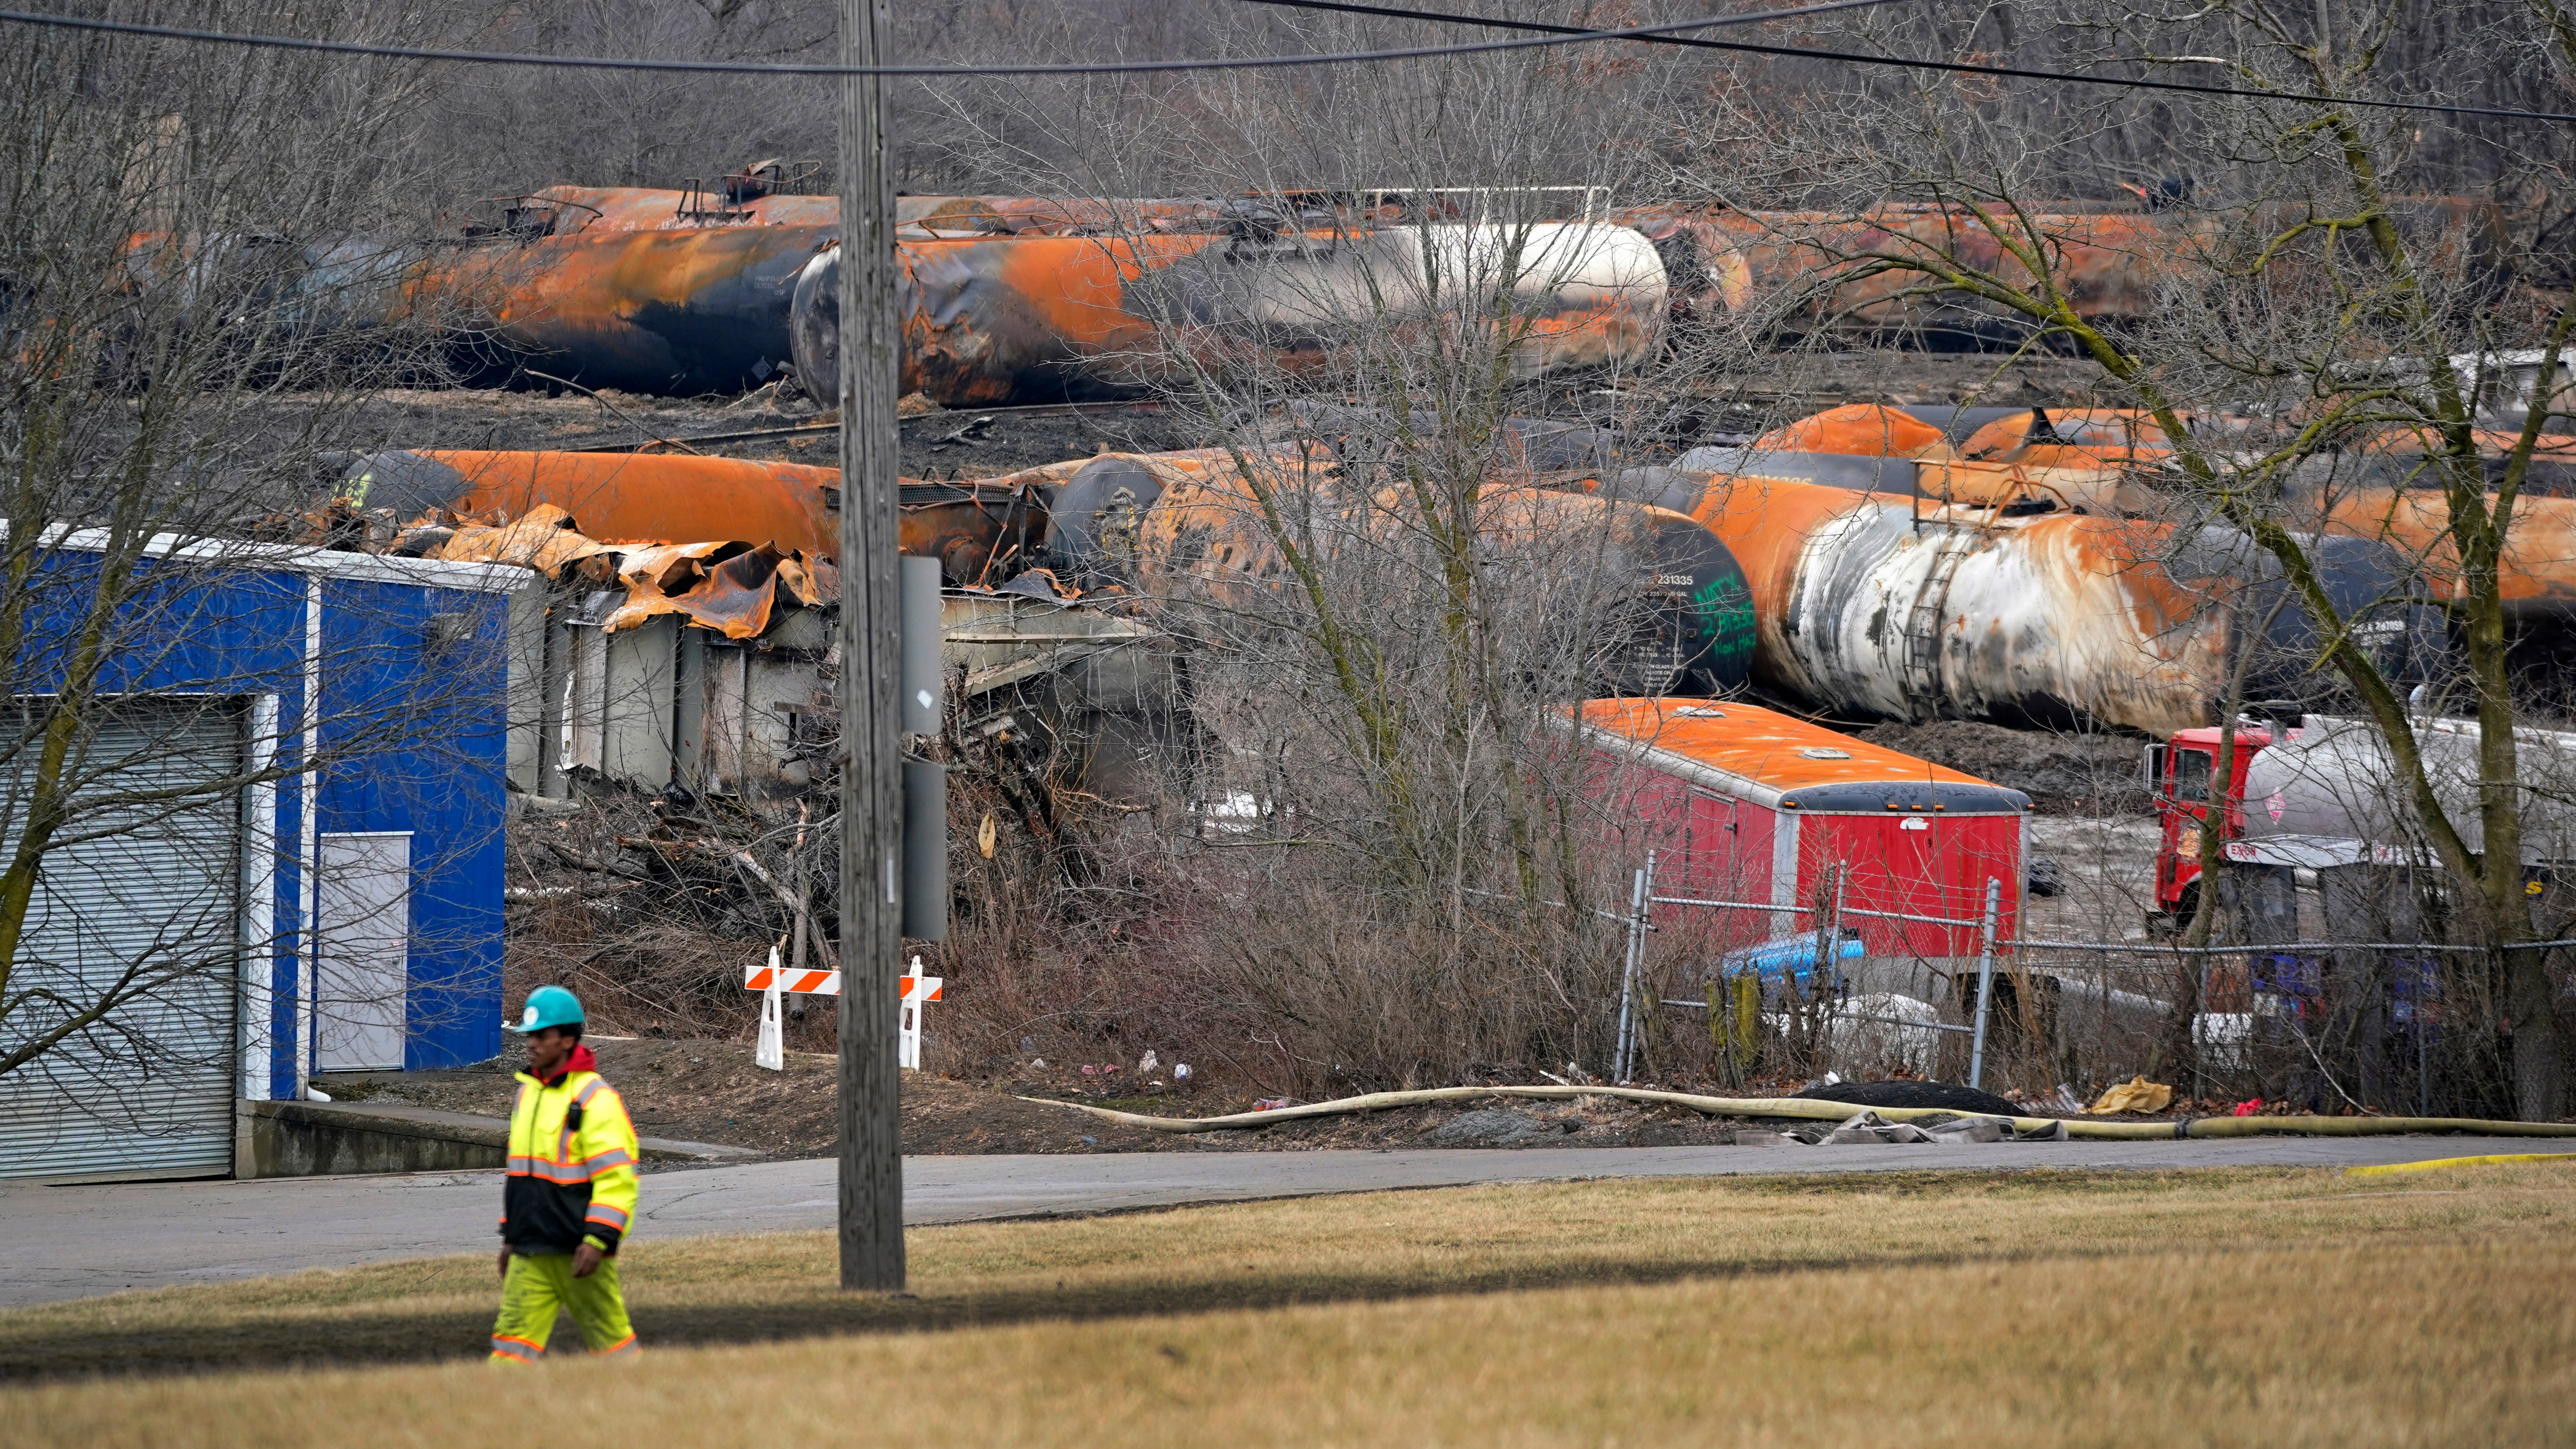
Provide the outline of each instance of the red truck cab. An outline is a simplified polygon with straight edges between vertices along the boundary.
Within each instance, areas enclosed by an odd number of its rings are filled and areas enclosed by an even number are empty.
[[[2242,809],[2249,766],[2254,756],[2275,741],[2270,728],[2243,722],[2235,728],[2230,777],[2221,789],[2213,788],[2222,732],[2217,726],[2179,731],[2166,743],[2147,747],[2149,785],[2159,820],[2160,834],[2155,874],[2155,905],[2150,924],[2170,926],[2188,919],[2196,907],[2200,871],[2198,834],[2213,797],[2223,802],[2222,839],[2235,839],[2243,833]]]

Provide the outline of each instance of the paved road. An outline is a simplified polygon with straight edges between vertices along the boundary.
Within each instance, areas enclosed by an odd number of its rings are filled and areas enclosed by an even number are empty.
[[[918,1225],[1111,1211],[1189,1203],[1526,1180],[1878,1171],[1924,1168],[2346,1166],[2501,1152],[2576,1151],[2576,1141],[2394,1137],[2149,1143],[2095,1142],[1937,1146],[1564,1148],[913,1157],[905,1161],[905,1222]],[[0,1188],[0,1306],[34,1303],[140,1288],[488,1249],[501,1190],[497,1171],[397,1176]],[[835,1162],[825,1158],[656,1172],[642,1179],[639,1232],[648,1236],[824,1228],[834,1221]]]

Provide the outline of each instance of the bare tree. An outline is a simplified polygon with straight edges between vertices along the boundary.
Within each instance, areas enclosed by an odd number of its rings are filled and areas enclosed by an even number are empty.
[[[1634,168],[1590,58],[1518,55],[1388,68],[1360,83],[1322,74],[1123,78],[1031,85],[1004,122],[984,114],[994,166],[1016,165],[1026,192],[1092,197],[1115,222],[1097,242],[1127,272],[1126,307],[1143,322],[1121,361],[1130,376],[1229,441],[1189,459],[1102,459],[1057,490],[1057,527],[1099,540],[1088,585],[1124,587],[1168,634],[1191,642],[1191,701],[1202,732],[1164,829],[1184,838],[1183,861],[1164,875],[1171,913],[1191,924],[1159,938],[1209,1035],[1277,1085],[1451,1079],[1478,1066],[1602,1062],[1617,998],[1618,940],[1587,909],[1620,888],[1558,711],[1580,697],[1699,688],[1703,605],[1653,566],[1688,521],[1601,497],[1533,488],[1535,444],[1515,420],[1564,384],[1613,391],[1661,355],[1667,287],[1663,264],[1643,237],[1605,221]],[[1239,220],[1176,237],[1123,199],[1142,195],[1234,197]],[[1324,48],[1384,45],[1404,27],[1299,19],[1299,38]],[[1212,48],[1277,47],[1278,25],[1208,34]],[[1650,69],[1623,76],[1640,102],[1656,83]]]
[[[26,1071],[76,1047],[91,1070],[150,1067],[170,1049],[149,1026],[153,1005],[190,981],[228,983],[243,954],[270,951],[216,883],[236,862],[206,861],[203,889],[160,916],[134,900],[185,883],[141,879],[140,843],[176,837],[187,822],[243,809],[246,795],[499,723],[459,717],[443,687],[354,683],[329,714],[307,687],[302,714],[245,702],[296,695],[303,666],[234,647],[295,607],[256,582],[277,561],[257,537],[310,537],[316,525],[362,530],[385,520],[302,518],[330,449],[360,445],[353,404],[387,381],[437,370],[410,323],[433,321],[434,297],[394,305],[426,231],[409,132],[431,87],[418,68],[11,27],[0,38],[8,79],[0,84],[0,399],[0,515],[0,657],[7,672],[0,749],[0,1075]],[[359,4],[231,8],[237,27],[422,39],[409,12]],[[463,674],[499,667],[499,620],[460,617],[440,626]],[[326,662],[360,681],[377,645],[365,639]],[[253,877],[296,855],[297,841],[265,841],[276,858],[236,863]],[[71,945],[121,964],[102,974],[54,958]]]

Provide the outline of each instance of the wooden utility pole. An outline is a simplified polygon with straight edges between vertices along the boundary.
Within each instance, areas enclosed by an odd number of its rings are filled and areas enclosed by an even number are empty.
[[[896,1028],[901,944],[900,848],[903,813],[899,723],[897,335],[895,330],[892,180],[886,158],[882,77],[843,77],[840,152],[842,237],[840,394],[842,486],[839,555],[842,583],[837,700],[842,738],[839,892],[843,981],[839,1025],[839,1241],[842,1288],[896,1291],[905,1285]],[[890,0],[841,0],[842,63],[855,67],[883,65]]]

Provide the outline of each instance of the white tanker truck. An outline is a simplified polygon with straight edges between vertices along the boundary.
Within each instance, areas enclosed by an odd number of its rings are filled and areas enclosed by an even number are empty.
[[[2378,729],[2367,721],[2310,715],[2287,731],[2245,724],[2236,733],[2234,782],[2213,780],[2219,731],[2207,728],[2182,731],[2151,751],[2152,784],[2162,826],[2156,884],[2157,918],[2168,925],[2187,920],[2196,904],[2199,822],[2212,799],[2225,805],[2223,857],[2232,865],[2324,872],[2352,866],[2429,867],[2441,864]],[[2576,865],[2576,733],[2522,727],[2516,731],[2522,862],[2534,871]],[[2472,851],[2484,850],[2478,783],[2481,730],[2476,721],[2426,716],[2415,721],[2414,734],[2442,813]]]
[[[2228,859],[2318,867],[2359,863],[2436,864],[2432,846],[2380,732],[2365,721],[2307,715],[2287,737],[2255,753],[2247,765],[2242,837],[2229,845]],[[2518,792],[2522,823],[2522,860],[2527,866],[2576,861],[2576,734],[2522,727],[2516,731]],[[2484,850],[2479,778],[2480,727],[2475,721],[2427,717],[2418,721],[2413,733],[2442,812],[2472,852]]]

